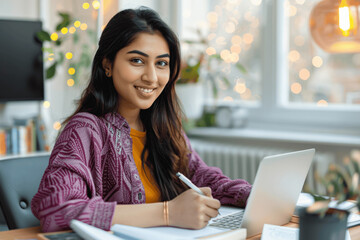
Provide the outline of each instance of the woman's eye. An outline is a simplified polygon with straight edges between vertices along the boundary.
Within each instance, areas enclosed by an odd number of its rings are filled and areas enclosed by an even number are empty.
[[[137,58],[133,59],[131,59],[131,62],[137,64],[142,64],[143,62],[141,59]]]
[[[164,67],[168,65],[168,62],[164,61],[160,61],[156,63],[158,64],[156,65],[160,65],[158,66]]]

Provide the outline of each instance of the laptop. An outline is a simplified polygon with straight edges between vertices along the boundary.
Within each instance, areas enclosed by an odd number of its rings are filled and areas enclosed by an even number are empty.
[[[141,228],[116,224],[111,229],[114,234],[125,238],[129,236],[133,233],[139,239],[191,239],[208,237],[233,230],[246,230],[247,237],[253,236],[262,232],[264,224],[283,225],[289,222],[291,218],[311,164],[315,153],[315,148],[306,150],[276,155],[265,157],[260,163],[251,192],[248,199],[246,208],[242,209],[234,207],[222,206],[219,211],[222,214],[211,220],[206,228],[198,230],[193,230],[171,227],[163,227]]]
[[[251,192],[248,199],[246,208],[240,211],[223,216],[219,216],[210,221],[209,226],[226,229],[247,228],[247,238],[260,233],[261,234],[264,224],[283,225],[289,222],[294,212],[297,202],[315,153],[315,148],[306,150],[276,155],[265,157],[260,163]],[[226,224],[223,222],[229,222]]]

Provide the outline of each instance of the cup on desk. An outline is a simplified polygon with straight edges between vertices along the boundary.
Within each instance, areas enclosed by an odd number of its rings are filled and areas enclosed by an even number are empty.
[[[347,224],[347,220],[349,212],[341,210],[329,209],[324,217],[319,216],[319,214],[313,213],[307,213],[306,208],[302,208],[299,213],[300,218],[299,227],[299,240],[312,240],[325,239],[329,240],[333,239],[340,240],[345,240],[346,236]],[[339,218],[339,214],[335,214],[335,212],[340,213],[341,216]]]

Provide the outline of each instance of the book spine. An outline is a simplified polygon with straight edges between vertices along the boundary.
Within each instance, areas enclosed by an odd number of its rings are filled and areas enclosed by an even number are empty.
[[[36,122],[36,131],[38,146],[38,150],[43,151],[49,151],[49,146],[48,148],[46,141],[47,143],[46,130],[45,125],[42,119],[40,118],[38,118]]]
[[[26,127],[26,151],[27,153],[31,152],[31,138],[32,140],[31,134],[32,136],[31,127],[29,123]]]
[[[12,151],[13,154],[18,154],[19,152],[19,132],[18,127],[15,127],[15,126],[11,128],[11,131]]]
[[[31,151],[34,152],[37,150],[36,143],[36,135],[37,135],[35,127],[36,127],[35,124],[36,124],[34,119],[32,120],[31,121],[31,131],[32,133],[31,138],[32,136],[31,143]]]
[[[12,148],[11,133],[11,128],[7,128],[5,131],[6,135],[6,154],[11,154],[12,152]]]
[[[26,154],[27,152],[26,136],[27,134],[27,127],[25,126],[19,126],[19,153],[22,154]]]
[[[5,155],[6,153],[6,131],[4,129],[0,129],[0,155]]]

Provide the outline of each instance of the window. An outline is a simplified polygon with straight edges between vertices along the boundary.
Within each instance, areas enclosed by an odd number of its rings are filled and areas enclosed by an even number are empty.
[[[180,35],[182,42],[183,57],[187,58],[191,58],[193,54],[206,53],[204,57],[202,76],[206,81],[209,90],[207,98],[216,99],[227,102],[259,102],[261,98],[261,49],[262,39],[261,35],[262,7],[262,0],[240,1],[242,0],[220,0],[222,1],[208,0],[195,1],[189,0],[183,0],[180,4],[181,13],[180,24]],[[201,43],[193,43],[197,41]]]
[[[360,107],[359,103],[360,81],[359,74],[360,54],[330,54],[323,51],[315,44],[310,35],[308,22],[310,10],[319,0],[254,0],[248,1],[236,0],[208,1],[202,0],[202,8],[193,8],[194,1],[184,0],[179,5],[180,36],[182,40],[195,36],[185,33],[191,28],[203,26],[202,30],[208,44],[204,49],[207,53],[216,52],[223,61],[216,64],[207,72],[212,75],[212,71],[222,71],[230,84],[225,84],[221,77],[217,77],[218,91],[216,103],[236,105],[248,109],[250,127],[280,128],[315,131],[322,131],[343,132],[347,134],[359,134],[360,128]],[[247,73],[238,70],[235,62],[243,65]],[[214,94],[209,94],[208,98],[215,99]],[[245,95],[247,88],[251,94]],[[193,15],[193,9],[198,9]]]
[[[321,1],[317,0],[290,0],[285,2],[285,17],[289,22],[289,50],[288,54],[289,78],[289,103],[314,104],[321,106],[340,104],[353,105],[360,105],[360,53],[331,54],[324,51],[316,45],[310,34],[309,25],[309,21],[311,13],[308,9],[312,9]]]

